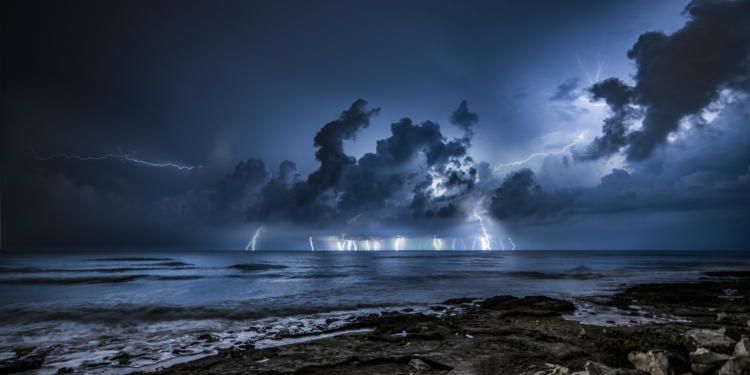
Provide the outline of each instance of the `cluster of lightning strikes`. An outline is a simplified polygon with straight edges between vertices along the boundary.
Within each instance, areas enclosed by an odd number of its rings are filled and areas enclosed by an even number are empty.
[[[257,250],[256,249],[257,240],[259,236],[262,226],[260,226],[256,231],[251,240],[248,244],[246,248],[246,252],[249,248],[250,249],[253,251]]]
[[[136,165],[152,167],[164,167],[175,168],[181,170],[191,170],[197,168],[194,166],[183,166],[172,163],[152,163],[134,157],[132,153],[128,154],[118,150],[118,154],[108,154],[100,156],[90,156],[70,155],[62,153],[51,155],[47,157],[39,157],[33,149],[31,150],[37,160],[41,160],[45,161],[57,158],[75,159],[81,161],[94,161],[112,158],[121,160],[123,162],[129,162]]]
[[[407,238],[403,236],[397,236],[386,242],[390,242],[393,246],[389,248],[381,246],[382,239],[376,239],[368,238],[350,239],[342,235],[339,239],[327,242],[336,244],[332,250],[345,251],[376,251],[392,249],[393,250],[407,250]],[[489,235],[485,227],[483,218],[475,212],[475,216],[479,221],[482,234],[479,236],[475,236],[470,250],[492,250],[492,244],[501,246],[501,250],[505,250],[502,241],[497,242]],[[442,250],[446,247],[444,240],[435,234],[432,239],[420,240],[416,249],[421,250]],[[451,245],[451,250],[468,250],[463,238],[452,238]],[[257,243],[262,227],[261,225],[255,232],[251,240],[245,249],[255,251]],[[321,249],[316,250],[313,236],[309,236],[310,251],[321,251]],[[516,246],[509,237],[508,239],[514,250]],[[416,238],[410,238],[409,241],[416,241]],[[409,248],[414,249],[412,242],[412,244]]]

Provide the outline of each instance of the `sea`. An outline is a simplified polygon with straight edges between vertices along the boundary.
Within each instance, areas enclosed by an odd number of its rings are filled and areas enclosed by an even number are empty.
[[[275,346],[336,334],[352,317],[394,311],[440,315],[446,313],[442,302],[451,298],[469,297],[478,300],[498,295],[528,296],[542,295],[569,300],[579,309],[564,318],[602,326],[634,324],[631,317],[595,302],[615,292],[640,283],[691,281],[706,277],[708,271],[750,270],[750,252],[690,251],[168,251],[122,251],[4,252],[0,252],[0,361],[12,358],[18,349],[35,348],[48,351],[43,367],[28,374],[54,374],[62,366],[89,374],[112,374],[152,370],[216,353],[218,349],[248,343],[258,348]],[[679,318],[667,316],[639,317],[638,323],[675,320]],[[131,360],[122,364],[110,359],[125,351]]]

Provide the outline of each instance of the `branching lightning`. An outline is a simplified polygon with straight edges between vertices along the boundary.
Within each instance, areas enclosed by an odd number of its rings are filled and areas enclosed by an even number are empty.
[[[96,161],[110,158],[119,159],[123,162],[129,162],[138,165],[152,167],[167,167],[176,168],[182,170],[191,170],[195,168],[200,168],[200,166],[183,166],[172,163],[152,163],[134,157],[133,153],[129,154],[123,153],[120,149],[118,154],[108,154],[101,156],[93,157],[95,156],[90,156],[70,155],[62,153],[55,154],[47,157],[39,157],[32,148],[31,150],[37,160],[47,161],[56,158],[76,159],[82,161]]]
[[[482,248],[482,250],[492,250],[490,246],[490,241],[494,242],[490,236],[489,236],[483,223],[483,219],[477,214],[476,209],[474,209],[474,216],[479,220],[482,231],[484,235],[483,237],[480,237],[480,244]]]
[[[246,251],[249,249],[250,249],[255,252],[258,236],[259,238],[259,234],[262,228],[262,226],[260,226],[256,231],[248,245],[247,244]]]
[[[452,199],[453,200],[461,199],[467,196],[471,195],[475,193],[482,187],[494,178],[496,174],[501,168],[511,166],[520,165],[528,162],[532,159],[538,156],[546,156],[560,154],[566,151],[570,148],[585,140],[584,139],[584,135],[588,132],[589,129],[586,129],[574,140],[569,144],[565,146],[561,149],[553,152],[548,153],[544,153],[538,152],[532,154],[528,157],[522,160],[512,162],[504,164],[499,165],[493,168],[487,180],[478,186],[472,191],[465,194]]]
[[[595,78],[593,80],[587,70],[584,68],[582,64],[578,55],[579,54],[576,54],[576,58],[578,62],[579,66],[584,72],[588,78],[590,82],[590,84],[598,83],[601,71],[604,65],[604,61],[606,60],[606,55],[604,60],[600,61],[599,58],[600,53],[601,55],[601,49],[600,51],[597,55],[597,66],[598,66]]]

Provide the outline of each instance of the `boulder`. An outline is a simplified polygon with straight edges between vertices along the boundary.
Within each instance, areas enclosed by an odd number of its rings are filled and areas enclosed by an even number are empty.
[[[723,327],[717,330],[717,332],[718,332],[725,335],[729,337],[735,341],[739,341],[742,338],[743,330],[736,327],[730,327],[732,326],[728,327]]]
[[[734,352],[734,356],[738,357],[750,355],[750,341],[746,338],[742,338],[735,346]]]
[[[717,368],[718,370],[718,366],[712,365],[701,364],[693,363],[691,366],[691,370],[694,374],[699,375],[708,375],[713,374],[713,373]]]
[[[628,359],[638,370],[646,372],[652,375],[683,375],[690,368],[688,363],[679,355],[670,351],[658,349],[651,349],[647,353],[639,352],[632,352],[628,355]]]
[[[431,367],[420,359],[414,358],[416,359],[411,359],[408,364],[410,366],[418,370],[419,371],[426,371],[431,370]]]
[[[693,363],[708,365],[713,365],[720,366],[726,362],[731,356],[724,354],[716,353],[704,348],[700,348],[695,351],[689,354],[690,358]]]
[[[731,354],[736,342],[729,337],[719,332],[707,329],[694,329],[685,332],[684,336],[686,345],[690,351],[695,351],[699,348],[704,348],[718,353]]]
[[[750,374],[750,357],[732,357],[720,368],[716,375],[745,375]]]
[[[725,312],[721,312],[717,314],[717,320],[720,321],[724,321],[729,320],[731,319],[729,315]]]
[[[650,375],[646,373],[639,370],[629,369],[611,368],[600,363],[596,362],[588,361],[585,366],[586,371],[586,375]]]
[[[569,375],[570,373],[569,369],[566,367],[556,366],[555,368],[550,375]]]

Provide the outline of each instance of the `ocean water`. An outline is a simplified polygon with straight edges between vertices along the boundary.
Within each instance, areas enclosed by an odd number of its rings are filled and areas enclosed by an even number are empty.
[[[698,280],[707,271],[750,269],[750,253],[736,252],[580,251],[380,251],[376,252],[226,251],[192,251],[108,252],[0,252],[0,360],[13,356],[13,348],[52,347],[43,368],[29,373],[55,373],[59,367],[74,367],[89,373],[123,373],[138,369],[150,369],[204,356],[239,342],[252,341],[259,347],[285,343],[280,338],[292,335],[324,333],[352,316],[407,309],[440,315],[441,309],[432,309],[446,299],[462,297],[484,298],[506,294],[517,296],[543,295],[571,300],[580,310],[566,318],[597,324],[629,324],[629,318],[591,302],[628,285],[640,283]],[[108,359],[123,350],[132,356],[131,364],[119,365]],[[196,340],[202,334],[214,335],[216,341]],[[672,320],[668,315],[654,319]]]

